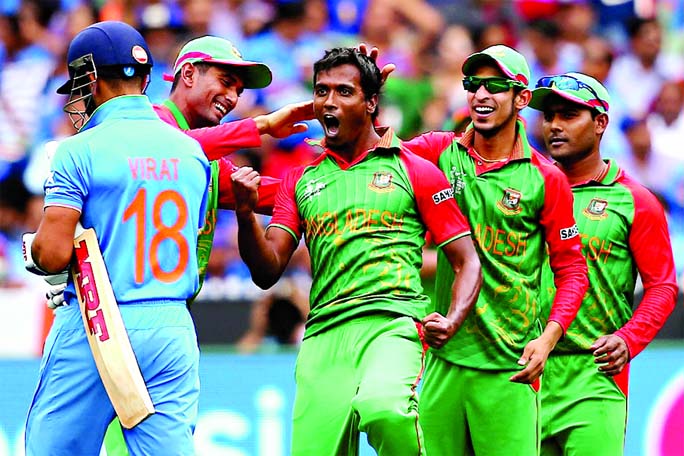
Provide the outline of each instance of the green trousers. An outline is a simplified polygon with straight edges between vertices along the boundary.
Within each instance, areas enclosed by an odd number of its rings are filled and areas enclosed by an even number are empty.
[[[591,354],[552,354],[547,361],[541,393],[542,409],[542,456],[573,455],[571,456],[619,456],[623,454],[627,414],[627,399],[616,383],[615,379],[599,372]],[[623,371],[620,375],[627,376],[627,372]]]
[[[428,353],[425,378],[421,393],[420,420],[425,436],[427,454],[441,456],[463,456],[467,455],[490,456],[534,456],[539,455],[540,427],[538,394],[531,385],[510,382],[508,379],[514,371],[492,371],[473,369],[455,365]]]
[[[372,315],[345,322],[334,328],[305,339],[301,345],[296,364],[296,394],[293,413],[292,456],[352,456],[358,454],[360,432],[366,433],[369,443],[380,456],[420,456],[425,454],[421,429],[418,422],[418,399],[416,389],[423,370],[424,350],[415,321],[410,318],[385,315]]]
[[[129,454],[124,438],[122,429],[118,418],[115,418],[107,429],[104,441],[107,456],[129,456]]]

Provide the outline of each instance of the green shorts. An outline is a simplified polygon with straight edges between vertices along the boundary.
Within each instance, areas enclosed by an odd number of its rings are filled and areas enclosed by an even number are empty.
[[[387,315],[373,315],[355,319],[304,340],[299,350],[296,367],[296,392],[293,415],[292,456],[333,455],[338,456],[357,455],[359,450],[359,432],[366,432],[369,444],[382,456],[424,456],[422,434],[418,422],[418,402],[416,390],[423,370],[424,350],[415,321],[408,317],[395,317]]]
[[[570,454],[580,456],[618,456],[623,454],[626,425],[627,405],[626,397],[613,378],[599,372],[591,354],[556,354],[549,357],[546,363],[541,393],[542,415],[542,455],[549,456]],[[621,375],[628,376],[627,372],[623,371]]]
[[[431,456],[474,455],[499,456],[535,456],[539,453],[540,430],[538,393],[529,385],[510,382],[509,378],[515,371],[487,371],[458,366],[428,353],[425,377],[421,394],[420,421],[424,434],[427,453]]]

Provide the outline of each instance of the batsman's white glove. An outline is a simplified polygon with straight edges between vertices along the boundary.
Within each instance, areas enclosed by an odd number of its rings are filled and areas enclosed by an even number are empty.
[[[64,294],[64,290],[66,286],[66,283],[64,283],[51,288],[46,292],[46,297],[47,301],[46,303],[48,308],[53,309],[65,305]]]
[[[66,270],[56,274],[52,274],[39,267],[32,258],[31,247],[36,234],[34,233],[24,233],[22,237],[22,251],[26,270],[41,277],[49,284],[53,286],[57,286],[66,283],[68,278],[68,270]]]

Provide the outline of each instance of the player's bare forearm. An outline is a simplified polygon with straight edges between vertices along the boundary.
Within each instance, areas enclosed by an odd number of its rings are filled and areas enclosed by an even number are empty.
[[[243,260],[250,270],[254,283],[264,289],[270,288],[280,277],[295,247],[294,241],[286,239],[289,234],[282,235],[268,236],[256,217],[255,210],[258,203],[258,189],[260,182],[260,175],[250,167],[243,167],[234,172],[231,176],[236,204],[235,210],[238,223],[238,242],[239,252]]]
[[[456,277],[452,286],[452,300],[448,314],[443,316],[436,312],[430,314],[423,319],[424,331],[426,341],[432,348],[440,348],[446,344],[461,326],[476,302],[482,282],[481,265],[470,236],[465,236],[444,246],[443,250],[453,267]]]
[[[49,273],[58,273],[67,268],[72,260],[74,231],[81,214],[76,209],[49,205],[46,209],[32,246],[31,253],[36,263],[45,271]]]
[[[453,268],[455,273],[455,279],[452,290],[452,303],[447,318],[460,328],[463,322],[473,307],[478,297],[482,282],[481,265],[476,251],[473,246],[472,239],[470,236],[465,236],[443,247],[443,249]]]
[[[276,283],[282,274],[290,257],[284,258],[278,254],[271,242],[267,238],[266,233],[258,221],[254,212],[248,213],[241,212],[237,214],[238,226],[238,244],[240,256],[248,267],[251,273],[252,278],[255,284],[263,289],[268,289]]]
[[[300,133],[307,130],[307,126],[301,122],[314,119],[313,105],[312,101],[298,103],[287,105],[271,113],[257,116],[254,118],[259,134],[267,134],[276,138],[283,138],[296,133]]]
[[[517,364],[526,367],[508,379],[511,381],[521,383],[530,384],[537,380],[543,372],[548,356],[562,336],[564,331],[561,325],[557,322],[553,321],[549,321],[541,336],[529,342],[525,347],[522,355]]]

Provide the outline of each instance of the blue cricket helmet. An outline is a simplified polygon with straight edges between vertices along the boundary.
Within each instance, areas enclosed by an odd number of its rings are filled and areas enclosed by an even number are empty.
[[[135,28],[123,22],[115,21],[104,21],[92,25],[79,32],[70,43],[67,56],[69,80],[57,89],[57,93],[64,94],[69,94],[74,86],[74,79],[81,75],[85,67],[94,66],[99,72],[102,67],[116,67],[122,76],[130,77],[142,71],[148,73],[153,64],[152,55],[144,38]]]

